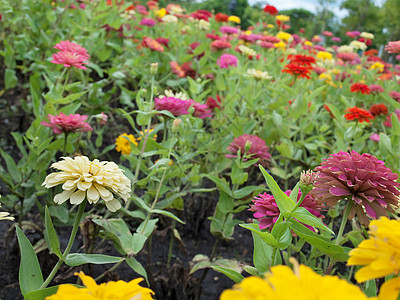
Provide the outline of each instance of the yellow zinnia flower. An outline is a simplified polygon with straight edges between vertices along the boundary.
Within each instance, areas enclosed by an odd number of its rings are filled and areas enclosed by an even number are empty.
[[[73,204],[79,205],[86,197],[89,203],[97,203],[100,198],[104,200],[107,208],[113,212],[121,208],[120,202],[114,198],[113,192],[126,201],[129,198],[131,190],[131,181],[124,175],[122,170],[114,162],[100,161],[96,159],[92,162],[85,156],[78,156],[73,159],[69,157],[63,157],[63,160],[52,164],[51,167],[62,171],[52,173],[47,176],[43,184],[47,189],[62,184],[63,192],[54,196],[54,203],[61,204],[68,200]]]
[[[350,257],[347,263],[349,265],[360,265],[365,266],[355,273],[355,279],[359,282],[363,282],[371,279],[383,277],[392,274],[398,275],[400,271],[400,220],[390,220],[383,216],[381,219],[371,221],[369,228],[370,238],[361,242],[358,247],[349,252]]]
[[[233,16],[229,16],[228,21],[229,21],[239,24],[241,23],[241,19],[239,17],[232,15]]]
[[[131,142],[137,146],[138,146],[138,143],[135,137],[131,134],[129,134],[123,133],[117,137],[115,144],[116,146],[116,151],[120,152],[123,154],[128,155],[131,153],[131,149],[130,142]]]
[[[284,15],[278,15],[277,14],[276,19],[282,22],[285,22],[290,21],[290,16]]]
[[[308,46],[312,46],[314,44],[312,42],[307,40],[307,41],[304,42],[304,45]]]
[[[369,69],[373,70],[375,69],[379,72],[383,72],[385,66],[381,63],[380,62],[376,62],[370,66]]]
[[[59,287],[56,294],[45,298],[48,300],[102,300],[151,300],[153,299],[151,295],[155,293],[152,290],[141,286],[139,284],[143,279],[141,278],[135,279],[129,282],[120,281],[112,281],[98,285],[92,277],[85,275],[82,271],[74,274],[79,276],[85,286],[83,289],[69,284],[64,284]]]
[[[280,31],[280,32],[275,36],[281,40],[286,41],[286,42],[290,40],[291,38],[292,40],[292,35],[288,33]]]
[[[285,49],[286,45],[285,43],[281,41],[282,42],[276,43],[274,43],[275,48]]]
[[[164,17],[167,13],[167,10],[165,8],[161,8],[161,9],[155,11],[155,14],[160,18]]]
[[[332,54],[328,52],[321,51],[319,52],[318,53],[316,57],[319,59],[324,60],[331,60],[332,58]]]
[[[220,300],[233,300],[275,299],[286,300],[315,300],[319,299],[330,300],[358,300],[377,299],[376,297],[372,298],[368,298],[358,287],[336,276],[323,276],[316,273],[310,268],[304,265],[298,265],[297,261],[290,259],[294,265],[294,272],[287,266],[276,266],[271,268],[271,273],[267,273],[264,279],[253,276],[244,279],[241,283],[234,286],[232,290],[226,290],[220,295]]]

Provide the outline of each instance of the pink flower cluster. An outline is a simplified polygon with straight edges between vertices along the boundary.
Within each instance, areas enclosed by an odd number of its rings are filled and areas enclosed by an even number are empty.
[[[55,64],[61,64],[65,67],[69,67],[73,66],[80,69],[86,70],[86,66],[83,66],[90,57],[86,49],[72,42],[68,41],[62,41],[53,47],[60,51],[52,55],[52,59],[53,58],[51,62]]]
[[[259,163],[265,165],[269,162],[271,155],[268,151],[269,151],[269,147],[266,145],[265,141],[257,136],[245,134],[235,138],[232,143],[228,146],[227,150],[232,153],[225,156],[228,157],[237,157],[237,153],[240,149],[241,157],[245,154],[249,156],[252,159],[259,158]],[[246,144],[251,145],[246,148]]]
[[[189,114],[189,108],[193,106],[194,110],[193,116],[203,119],[211,116],[211,111],[207,104],[202,104],[195,101],[191,99],[187,100],[183,100],[173,97],[165,97],[163,98],[155,98],[155,109],[159,111],[166,110],[170,112],[175,116],[177,116]]]
[[[57,134],[65,133],[78,132],[92,131],[94,129],[85,121],[88,117],[87,115],[83,115],[77,114],[66,115],[60,112],[60,114],[55,116],[51,115],[47,115],[50,122],[41,122],[42,125],[52,128],[54,133]]]

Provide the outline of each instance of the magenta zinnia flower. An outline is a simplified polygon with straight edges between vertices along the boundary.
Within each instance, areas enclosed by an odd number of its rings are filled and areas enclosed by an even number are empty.
[[[90,58],[90,56],[87,52],[87,50],[79,45],[69,41],[61,41],[61,42],[55,45],[54,48],[61,51],[65,51],[75,53],[80,55],[86,58],[86,60]]]
[[[258,219],[259,223],[259,228],[264,229],[268,228],[275,224],[280,214],[280,211],[276,203],[274,196],[265,193],[257,195],[259,197],[254,197],[253,201],[254,205],[251,205],[249,210],[255,212],[254,217]],[[312,214],[318,218],[323,218],[320,212],[323,206],[317,203],[317,202],[311,195],[307,194],[300,206],[305,208]],[[313,227],[305,224],[304,225],[311,230],[315,231]],[[288,190],[284,193],[288,196],[290,196],[291,190]],[[297,201],[301,198],[301,191],[299,190]]]
[[[236,27],[230,26],[221,26],[219,29],[221,33],[230,34],[238,34],[239,32],[239,31]]]
[[[269,147],[265,143],[265,141],[257,136],[245,134],[235,138],[232,143],[228,146],[227,150],[232,153],[225,156],[228,157],[237,157],[237,153],[240,148],[241,157],[245,154],[246,150],[246,143],[250,143],[250,146],[246,154],[252,159],[259,158],[259,163],[264,165],[268,163],[270,159],[271,155],[268,151],[269,151]]]
[[[230,67],[231,66],[237,67],[237,64],[238,60],[236,56],[229,54],[224,54],[217,60],[217,64],[221,69],[225,69]]]
[[[189,107],[192,106],[193,106],[194,110],[193,116],[203,119],[211,116],[211,110],[207,104],[202,104],[195,101],[191,99],[188,99],[190,100],[186,101],[190,103]]]
[[[184,115],[189,114],[188,109],[190,107],[190,103],[187,101],[182,100],[174,97],[166,97],[162,98],[155,98],[155,109],[159,111],[166,110],[170,112],[176,117],[182,115]]]
[[[94,129],[85,121],[88,117],[87,115],[83,115],[77,114],[66,115],[60,112],[60,114],[55,116],[51,115],[47,115],[50,122],[41,122],[42,125],[52,128],[54,133],[56,134],[76,132],[81,132],[90,131]]]
[[[388,211],[394,212],[393,207],[398,207],[399,198],[400,192],[398,188],[400,184],[396,181],[398,174],[393,173],[389,168],[385,166],[383,161],[379,160],[374,156],[368,153],[360,154],[355,151],[347,152],[341,151],[331,155],[320,164],[315,170],[320,172],[313,189],[310,193],[316,199],[320,202],[324,202],[329,206],[333,206],[346,197],[348,201],[352,201],[352,207],[348,218],[351,219],[357,214],[359,222],[366,227],[369,222],[368,217],[375,219],[381,216],[386,216]]]

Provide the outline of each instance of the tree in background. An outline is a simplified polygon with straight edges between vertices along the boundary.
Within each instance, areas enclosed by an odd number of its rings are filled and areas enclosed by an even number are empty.
[[[299,33],[299,32],[302,27],[305,31],[304,35],[310,38],[312,37],[312,33],[316,16],[311,12],[305,9],[292,9],[288,10],[284,10],[280,11],[280,15],[281,14],[289,16],[291,21],[290,24],[291,28],[287,32],[294,33]]]

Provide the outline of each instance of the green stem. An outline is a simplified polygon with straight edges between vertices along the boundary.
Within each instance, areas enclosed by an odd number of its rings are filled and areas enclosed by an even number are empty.
[[[111,272],[115,270],[121,263],[125,261],[126,260],[121,260],[121,261],[117,263],[113,266],[94,279],[96,282],[103,278],[107,272]]]
[[[301,198],[297,202],[295,206],[292,210],[293,213],[301,204],[305,198],[307,194],[307,193],[302,192]]]
[[[87,202],[86,198],[80,205],[76,216],[75,219],[70,237],[69,241],[65,250],[61,259],[60,257],[57,263],[43,284],[41,285],[40,290],[46,288],[48,285],[52,280],[56,274],[58,270],[64,262],[71,249],[76,236],[79,225]]]
[[[171,235],[169,248],[167,262],[167,268],[171,267],[170,266],[170,263],[172,255],[173,246],[174,240],[174,231],[176,226],[176,222],[174,219],[172,225],[172,230]]]
[[[69,133],[67,132],[65,132],[64,135],[64,143],[63,152],[63,156],[66,156],[67,154],[66,147],[67,149],[67,141]]]
[[[339,245],[340,240],[343,234],[345,227],[346,226],[348,217],[350,213],[351,209],[353,205],[353,202],[349,200],[348,201],[348,202],[345,209],[341,223],[338,234],[335,241],[335,245]]]

